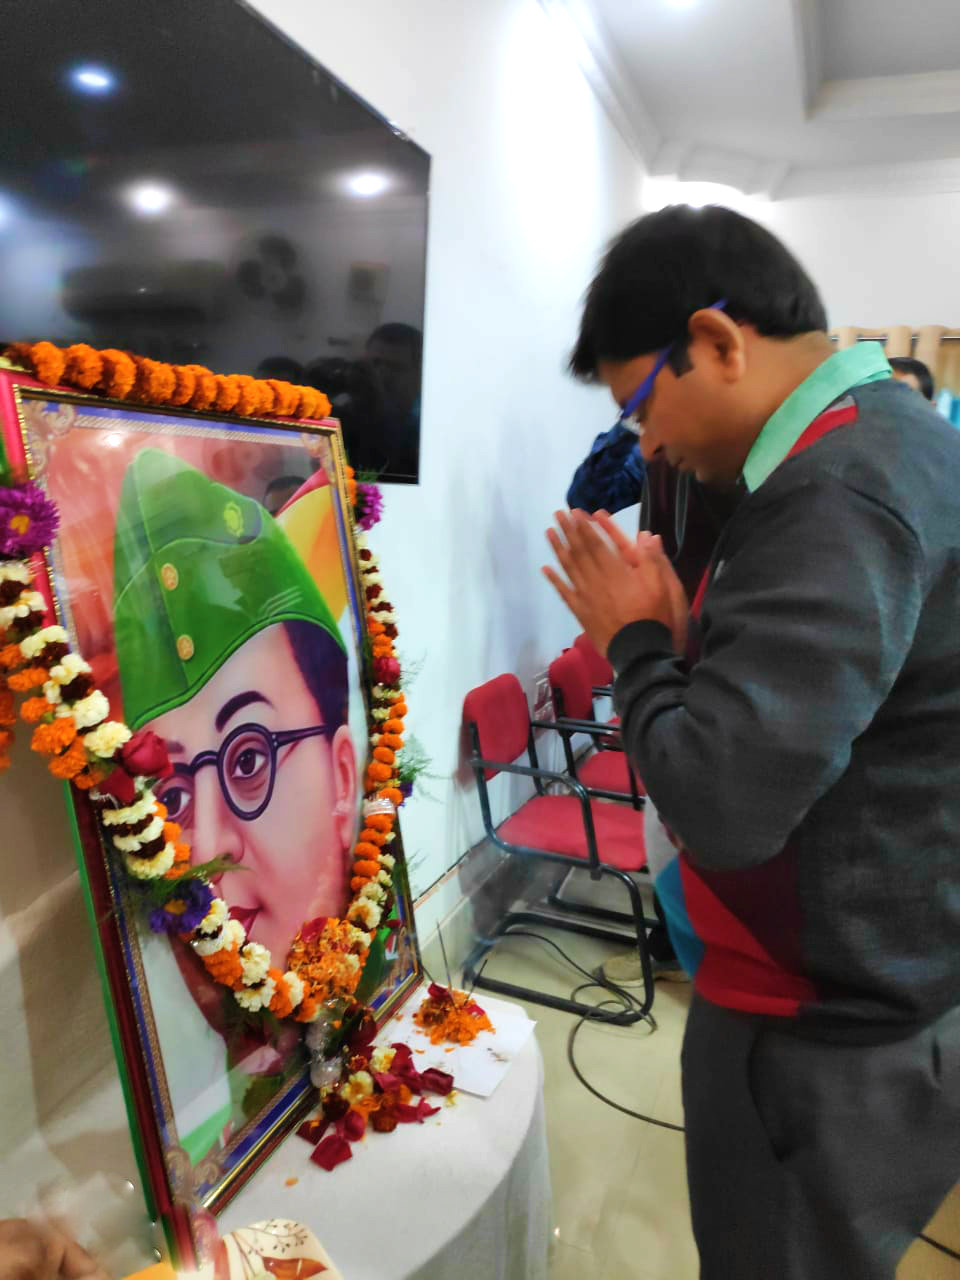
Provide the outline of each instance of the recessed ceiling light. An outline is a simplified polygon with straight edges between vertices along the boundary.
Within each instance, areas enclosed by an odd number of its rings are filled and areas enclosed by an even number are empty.
[[[175,194],[172,188],[156,182],[144,181],[132,185],[125,190],[124,197],[129,206],[136,212],[145,216],[155,216],[166,212],[174,202]]]
[[[74,87],[85,93],[95,95],[109,93],[116,85],[116,79],[114,75],[102,67],[91,65],[85,65],[74,68],[70,73],[70,80]]]
[[[389,181],[385,174],[371,171],[365,171],[351,176],[347,181],[347,186],[350,192],[359,197],[368,198],[381,194],[389,185]]]

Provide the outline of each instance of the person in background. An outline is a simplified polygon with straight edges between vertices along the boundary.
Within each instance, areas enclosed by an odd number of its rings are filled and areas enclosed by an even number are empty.
[[[659,453],[644,464],[636,431],[620,423],[597,437],[587,458],[579,465],[566,495],[568,507],[592,514],[602,509],[611,514],[640,502],[640,529],[659,536],[685,591],[688,601],[692,601],[711,559],[716,543],[740,496],[736,487],[704,487],[691,474],[679,472]],[[654,891],[654,907],[659,923],[648,931],[647,941],[656,977],[682,980],[687,976],[679,963],[659,898]],[[608,958],[602,968],[607,980],[619,985],[642,984],[642,970],[635,950]],[[645,829],[649,843],[654,839],[659,820],[649,796],[645,804]]]
[[[612,514],[641,502],[645,481],[645,467],[636,433],[619,422],[608,431],[597,436],[588,455],[576,470],[566,495],[567,505],[572,509],[580,509],[590,513],[603,509]]]
[[[571,366],[577,377],[605,384],[637,428],[647,460],[659,452],[704,483],[740,484],[744,491],[688,618],[678,578],[656,540],[644,534],[633,544],[608,517],[559,512],[549,538],[567,577],[544,571],[613,668],[623,740],[663,820],[665,856],[656,883],[695,983],[682,1060],[688,1183],[703,1280],[893,1279],[898,1262],[957,1179],[960,1163],[960,791],[955,782],[960,743],[960,523],[956,520],[960,437],[921,397],[902,394],[877,343],[833,351],[821,297],[797,261],[767,230],[728,209],[677,206],[643,217],[615,240],[590,289]]]
[[[912,357],[890,357],[889,362],[894,378],[905,383],[921,394],[929,401],[933,401],[935,391],[933,377],[927,365],[923,362]]]

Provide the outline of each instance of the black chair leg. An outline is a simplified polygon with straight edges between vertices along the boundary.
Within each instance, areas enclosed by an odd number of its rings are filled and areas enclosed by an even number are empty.
[[[639,1008],[633,1008],[617,1014],[577,1000],[556,996],[514,983],[487,976],[484,971],[485,961],[500,939],[511,935],[522,936],[530,931],[520,926],[552,928],[622,945],[631,940],[621,932],[569,919],[558,918],[538,911],[519,911],[507,913],[499,923],[491,936],[480,940],[464,964],[464,982],[468,989],[480,988],[588,1018],[594,1018],[616,1025],[630,1025],[648,1017],[653,1002],[655,989],[651,963],[646,941],[646,921],[640,889],[627,873],[607,867],[602,871],[619,879],[627,889],[631,900],[632,913],[609,913],[634,925],[634,940],[640,956],[644,983],[644,999]]]
[[[620,912],[612,909],[595,907],[588,904],[563,899],[558,895],[573,871],[579,868],[572,868],[563,873],[554,884],[546,900],[549,906],[554,910],[568,914],[587,917],[624,925],[632,928],[635,923],[634,913]],[[656,916],[648,917],[644,915],[644,924],[647,929],[658,926],[661,922]],[[626,877],[630,883],[634,883],[627,873],[617,873]]]

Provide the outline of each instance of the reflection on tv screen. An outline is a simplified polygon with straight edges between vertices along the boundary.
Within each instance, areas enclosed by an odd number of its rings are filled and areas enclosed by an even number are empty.
[[[135,351],[153,358],[316,385],[330,395],[354,467],[392,480],[417,481],[419,465],[421,376],[429,156],[237,0],[96,0],[11,0],[5,11],[7,38],[0,45],[0,339],[88,343]]]

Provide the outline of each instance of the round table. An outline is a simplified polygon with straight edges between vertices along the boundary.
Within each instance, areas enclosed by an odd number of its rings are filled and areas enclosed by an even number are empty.
[[[274,1216],[295,1219],[312,1228],[347,1280],[546,1280],[550,1203],[541,1054],[532,1035],[491,1097],[483,1099],[463,1094],[422,1125],[403,1125],[389,1135],[370,1134],[353,1148],[354,1157],[329,1174],[310,1162],[311,1147],[293,1133],[217,1218],[222,1233]],[[494,1022],[503,1002],[484,995],[483,1004]]]

